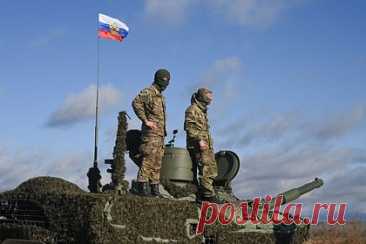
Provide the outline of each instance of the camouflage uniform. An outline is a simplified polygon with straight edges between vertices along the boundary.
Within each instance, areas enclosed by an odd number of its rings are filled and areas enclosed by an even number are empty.
[[[217,174],[217,165],[215,159],[213,148],[213,144],[211,136],[209,131],[209,127],[207,113],[207,109],[205,105],[201,102],[196,99],[195,96],[192,96],[191,105],[187,109],[185,113],[185,121],[184,128],[187,134],[187,149],[188,149],[193,162],[193,166],[194,180],[197,185],[198,183],[196,172],[198,166],[199,176],[199,184],[200,192],[206,197],[211,197],[215,195],[215,192],[213,186],[213,181]],[[200,148],[199,143],[200,139],[206,142],[209,148],[202,150]]]
[[[139,119],[143,121],[142,128],[142,144],[140,147],[140,151],[143,157],[141,167],[138,173],[138,182],[145,182],[149,181],[153,184],[159,183],[160,177],[161,160],[164,154],[164,138],[166,135],[166,128],[165,101],[164,97],[154,83],[153,85],[141,91],[138,96],[135,97],[132,104],[134,110]],[[144,122],[148,120],[156,123],[157,129],[152,129],[146,126]]]

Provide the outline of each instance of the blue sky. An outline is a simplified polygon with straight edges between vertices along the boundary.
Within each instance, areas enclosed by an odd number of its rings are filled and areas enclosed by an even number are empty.
[[[97,13],[103,13],[124,20],[130,27],[130,34],[123,43],[101,40],[100,47],[102,98],[102,109],[100,139],[100,158],[111,157],[118,110],[127,110],[132,118],[130,124],[132,128],[140,126],[129,105],[137,92],[150,84],[155,70],[161,67],[169,69],[172,75],[171,85],[166,92],[169,130],[180,128],[178,146],[184,146],[185,135],[183,130],[184,110],[189,104],[191,94],[197,87],[207,86],[214,91],[215,101],[209,110],[215,142],[215,150],[232,149],[240,155],[242,163],[240,174],[234,182],[234,188],[242,198],[278,192],[320,176],[326,180],[326,186],[305,198],[309,203],[318,200],[342,202],[348,200],[352,207],[349,211],[366,213],[365,203],[366,143],[366,66],[365,1],[349,1],[283,0],[269,2],[262,0],[205,0],[90,1],[14,1],[2,0],[0,23],[2,30],[0,41],[0,102],[2,106],[0,145],[0,189],[12,188],[25,178],[47,174],[64,177],[85,187],[87,183],[85,174],[92,160],[93,138],[93,106],[96,77],[96,40]],[[129,162],[128,175],[130,179],[135,175],[136,167]]]

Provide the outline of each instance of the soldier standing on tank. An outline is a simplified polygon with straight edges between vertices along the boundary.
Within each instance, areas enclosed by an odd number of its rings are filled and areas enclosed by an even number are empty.
[[[194,183],[198,186],[198,194],[197,199],[200,201],[220,202],[216,195],[213,185],[214,178],[217,176],[217,166],[213,149],[213,144],[209,129],[207,110],[208,105],[213,101],[213,92],[205,88],[201,88],[191,96],[191,105],[185,110],[185,121],[184,126],[187,136],[187,148],[190,154],[193,164]],[[199,181],[197,178],[197,169],[198,167]]]
[[[140,147],[140,151],[142,156],[142,163],[137,176],[138,194],[143,196],[160,196],[159,187],[161,163],[164,152],[164,138],[166,135],[166,114],[165,99],[162,93],[167,87],[169,85],[170,77],[169,71],[165,69],[160,69],[156,71],[153,84],[149,87],[142,90],[133,100],[132,105],[135,113],[142,122],[142,143]],[[150,182],[151,195],[148,189],[148,185]]]

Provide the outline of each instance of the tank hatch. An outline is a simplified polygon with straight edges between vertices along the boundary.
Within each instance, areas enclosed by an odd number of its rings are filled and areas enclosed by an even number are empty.
[[[231,151],[225,150],[224,151],[220,151],[216,153],[215,154],[215,158],[217,163],[218,171],[218,176],[215,178],[214,183],[217,186],[228,186],[235,177],[237,174],[240,168],[240,160],[237,154]]]

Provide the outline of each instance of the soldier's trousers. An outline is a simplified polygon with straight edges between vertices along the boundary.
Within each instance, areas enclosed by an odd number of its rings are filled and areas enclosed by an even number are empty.
[[[202,151],[198,148],[192,148],[188,149],[193,163],[193,168],[194,180],[196,184],[198,183],[199,192],[205,197],[210,197],[215,195],[213,184],[214,179],[217,175],[217,165],[215,159],[214,153],[212,149],[207,149]],[[197,178],[197,168],[198,170],[198,181]]]
[[[138,173],[137,181],[141,182],[145,182],[149,181],[153,184],[156,184],[160,182],[160,173],[162,158],[164,154],[164,137],[160,136],[150,136],[152,135],[146,136],[144,134],[140,148],[140,152],[142,155],[142,163]]]

